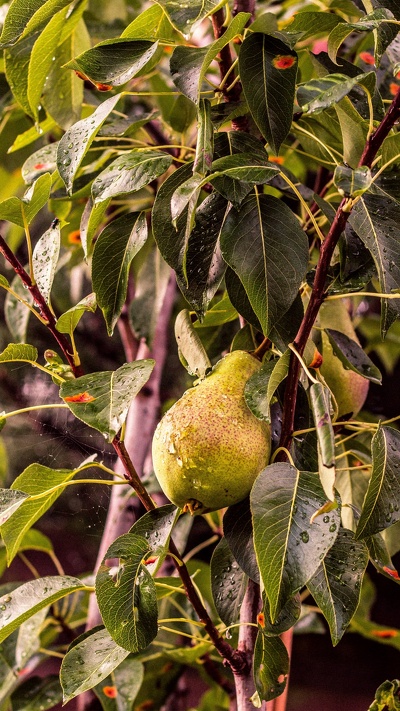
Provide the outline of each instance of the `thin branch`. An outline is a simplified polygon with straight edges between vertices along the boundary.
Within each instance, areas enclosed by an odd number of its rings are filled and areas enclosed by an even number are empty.
[[[71,345],[65,335],[57,331],[56,326],[56,319],[36,284],[33,284],[31,278],[17,258],[11,250],[2,236],[0,236],[0,252],[4,257],[29,291],[34,301],[38,307],[40,315],[45,321],[47,327],[57,342],[74,373],[76,377],[82,376],[83,372],[80,366],[75,364]]]
[[[327,236],[321,246],[319,259],[316,270],[314,284],[310,300],[298,332],[294,341],[294,346],[298,353],[302,355],[320,308],[326,296],[325,289],[327,275],[332,257],[340,236],[344,229],[352,209],[352,199],[343,198],[339,206]],[[292,437],[297,397],[297,389],[300,372],[300,364],[296,356],[292,352],[286,385],[281,438],[279,446],[289,450]],[[388,111],[377,129],[369,138],[359,162],[359,167],[364,166],[370,167],[382,143],[400,117],[400,90],[399,90]],[[285,453],[281,452],[277,459],[286,459]]]
[[[255,686],[252,671],[252,663],[256,638],[258,630],[256,626],[245,623],[255,623],[260,607],[260,586],[251,580],[249,580],[246,593],[241,607],[240,620],[241,624],[239,634],[238,651],[242,653],[246,663],[241,671],[234,673],[237,701],[237,711],[254,711],[254,706],[251,699],[255,691]]]
[[[251,13],[252,19],[254,19],[255,9],[255,0],[235,0],[232,13],[234,16],[240,12],[247,12]]]

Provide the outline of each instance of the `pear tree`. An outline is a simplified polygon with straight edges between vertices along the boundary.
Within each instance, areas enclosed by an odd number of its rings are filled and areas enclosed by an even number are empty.
[[[176,709],[294,711],[288,675],[296,666],[296,633],[325,632],[334,648],[348,631],[364,636],[378,653],[384,643],[398,663],[400,628],[372,619],[377,575],[395,592],[400,579],[395,557],[400,551],[400,405],[386,400],[400,356],[400,10],[397,0],[205,0],[15,0],[0,3],[1,45],[0,285],[1,289],[0,420],[0,710],[45,711],[62,702],[80,710],[133,711]],[[88,512],[96,506],[98,490],[109,492],[107,513],[89,569],[76,569],[67,548],[77,526],[82,550],[89,543],[79,496],[84,492]],[[372,711],[399,709],[399,679],[364,683]],[[56,430],[61,417],[68,445],[58,459],[39,440],[47,426]],[[63,501],[75,515],[60,547],[52,523]],[[94,443],[90,451],[79,446],[81,436]]]

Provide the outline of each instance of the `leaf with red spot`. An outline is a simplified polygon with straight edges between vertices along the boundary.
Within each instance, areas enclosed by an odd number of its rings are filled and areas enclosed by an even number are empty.
[[[118,696],[118,692],[116,687],[114,686],[103,686],[102,691],[103,693],[106,697],[114,699]]]
[[[65,402],[78,403],[87,403],[93,401],[95,398],[87,392],[82,392],[75,395],[68,397],[64,398]]]

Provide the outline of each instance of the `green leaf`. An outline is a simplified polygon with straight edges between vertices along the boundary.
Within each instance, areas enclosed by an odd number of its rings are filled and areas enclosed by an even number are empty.
[[[57,266],[59,255],[61,238],[59,222],[57,219],[46,232],[41,236],[36,245],[32,256],[33,272],[35,281],[47,304],[50,302],[50,294]]]
[[[44,608],[72,593],[85,588],[84,582],[74,577],[66,576],[49,576],[30,581],[17,588],[10,594],[3,595],[0,599],[0,643],[5,639],[26,620]]]
[[[211,169],[213,153],[213,144],[214,132],[213,125],[211,121],[211,102],[207,99],[200,99],[198,115],[198,133],[196,147],[196,151],[193,168],[193,172],[198,174],[204,177]]]
[[[263,634],[267,636],[274,636],[279,635],[293,627],[298,620],[301,614],[302,607],[300,595],[296,595],[288,600],[286,604],[282,609],[275,621],[276,622],[272,622],[270,616],[270,607],[268,599],[263,592],[262,597],[263,604],[262,611],[263,617],[259,620],[259,624],[262,628]]]
[[[139,14],[123,31],[121,38],[148,40],[154,40],[171,41],[174,37],[174,30],[170,23],[166,14],[160,6],[156,5],[152,5]]]
[[[344,74],[334,73],[324,77],[309,80],[309,81],[299,85],[297,92],[297,100],[303,111],[309,114],[322,111],[337,103],[350,93],[350,91],[365,78],[369,78],[375,73],[369,72],[370,73],[356,75],[355,77],[349,77]]]
[[[282,693],[286,685],[287,676],[289,671],[289,660],[288,653],[284,644],[280,638],[267,636],[260,631],[257,636],[254,653],[253,664],[253,671],[256,688],[260,699],[268,701],[277,697]]]
[[[180,46],[176,47],[171,58],[170,69],[173,82],[182,93],[195,103],[201,101],[200,94],[204,80],[210,65],[224,47],[236,37],[242,33],[250,17],[250,13],[239,12],[230,23],[221,36],[211,44],[205,47],[196,47]]]
[[[72,334],[77,326],[84,313],[88,311],[95,312],[97,305],[95,295],[96,294],[92,293],[85,297],[78,303],[62,314],[57,320],[56,327],[59,332]]]
[[[211,363],[197,331],[196,331],[191,320],[189,311],[185,309],[180,312],[177,317],[175,323],[175,336],[178,346],[179,355],[185,366],[190,374],[202,379],[211,369]]]
[[[373,258],[378,272],[380,287],[383,293],[389,293],[400,288],[400,238],[398,228],[400,220],[400,205],[394,200],[377,195],[365,194],[360,198],[350,214],[349,223],[359,237],[370,252]],[[390,326],[400,314],[400,300],[394,299],[382,299],[381,322],[382,337],[385,336]]]
[[[65,483],[72,479],[76,472],[75,470],[59,469],[52,469],[39,464],[35,463],[28,466],[14,481],[11,486],[11,490],[22,491],[29,497],[18,509],[11,518],[1,526],[1,534],[7,549],[8,564],[12,561],[20,548],[24,543],[26,534],[33,525],[51,506],[64,490],[62,486],[54,491],[54,487]],[[30,498],[43,493],[43,497],[34,500]]]
[[[384,711],[387,709],[390,711],[397,711],[400,709],[399,696],[400,682],[396,679],[392,681],[386,681],[381,684],[376,691],[374,702],[369,707],[368,711]]]
[[[126,659],[100,684],[96,686],[93,690],[100,701],[105,711],[132,711],[132,706],[142,686],[144,675],[143,663],[131,656]],[[115,686],[118,691],[118,696],[114,699],[106,695],[107,686]]]
[[[158,630],[157,621],[157,604],[155,583],[143,564],[144,559],[151,549],[146,539],[132,534],[128,533],[121,536],[109,547],[104,560],[119,558],[119,565],[110,567],[103,562],[96,577],[96,595],[101,614],[105,625],[113,639],[121,646],[132,652],[137,652],[147,647],[157,634]]]
[[[63,659],[60,672],[60,679],[63,690],[63,703],[67,702],[98,684],[114,670],[128,655],[129,651],[120,647],[110,636],[109,632],[105,629],[100,629],[88,635],[84,633],[82,641],[78,638]]]
[[[169,545],[169,541],[172,529],[180,513],[174,504],[167,504],[147,512],[138,519],[129,530],[129,533],[145,538],[153,555],[161,555],[167,551]]]
[[[57,153],[57,160],[59,172],[68,192],[72,194],[73,182],[74,178],[85,155],[96,135],[106,119],[113,110],[121,95],[117,94],[104,101],[88,118],[80,120],[70,128],[60,140]]]
[[[361,515],[357,527],[356,538],[364,538],[383,530],[389,526],[400,520],[400,508],[398,503],[400,499],[400,481],[399,466],[400,432],[390,427],[380,427],[374,436],[371,445],[373,468]]]
[[[67,64],[68,68],[79,72],[96,84],[102,84],[114,86],[119,86],[126,83],[132,78],[146,65],[158,49],[158,42],[154,43],[150,41],[121,38],[119,39],[108,39],[98,44],[72,60]]]
[[[290,351],[288,350],[277,360],[265,362],[259,370],[249,378],[245,385],[244,392],[246,403],[255,416],[268,422],[271,422],[270,409],[271,400],[276,390],[282,381],[287,377],[290,359]]]
[[[252,33],[247,36],[241,47],[239,58],[239,67],[241,80],[245,97],[251,113],[261,133],[271,146],[272,150],[277,154],[281,145],[289,133],[292,121],[297,69],[297,53],[277,38],[259,33]]]
[[[318,443],[319,471],[322,484],[327,497],[330,501],[334,499],[335,465],[335,437],[330,414],[330,393],[328,388],[319,383],[313,383],[309,389],[311,405]]]
[[[193,0],[189,3],[178,3],[173,0],[157,0],[157,4],[163,8],[169,16],[171,22],[175,28],[186,36],[191,32],[193,25],[213,13],[225,4],[219,0]]]
[[[252,307],[260,322],[265,336],[276,325],[295,300],[299,287],[307,269],[308,253],[307,239],[292,211],[280,200],[269,195],[253,195],[246,198],[238,210],[231,209],[224,223],[221,234],[221,248],[224,259],[239,277],[245,289]],[[285,235],[284,242],[281,235]]]
[[[34,676],[22,683],[12,695],[11,699],[13,711],[46,711],[62,701],[62,691],[59,680],[57,676],[52,676],[44,677]]]
[[[28,322],[31,313],[26,304],[33,305],[33,298],[30,292],[26,290],[19,276],[16,274],[10,286],[17,295],[27,303],[23,303],[12,294],[7,292],[5,301],[4,310],[5,320],[14,341],[23,344],[26,340]]]
[[[30,185],[36,181],[39,176],[46,172],[53,173],[55,172],[57,168],[56,160],[58,141],[44,146],[30,155],[23,164],[21,170],[22,176],[26,184]]]
[[[237,180],[252,184],[264,184],[270,182],[274,177],[280,173],[280,169],[273,164],[267,161],[267,155],[262,159],[257,156],[245,153],[235,153],[232,155],[220,158],[214,161],[212,165],[212,169],[213,173],[221,173],[225,176]],[[208,178],[210,183],[216,179],[212,173]]]
[[[6,78],[15,98],[25,112],[32,117],[32,112],[28,97],[28,70],[31,56],[34,45],[40,33],[36,33],[22,39],[15,45],[4,51],[5,70]]]
[[[92,198],[89,198],[82,214],[80,225],[80,232],[81,242],[85,259],[86,261],[91,254],[94,246],[94,239],[99,229],[102,225],[111,199],[102,202],[94,206]]]
[[[38,178],[26,191],[22,198],[12,197],[6,199],[0,203],[0,219],[9,221],[21,227],[25,226],[23,215],[24,211],[28,225],[36,215],[48,201],[50,193],[52,179],[48,172]]]
[[[31,114],[36,122],[39,118],[39,106],[42,93],[45,82],[52,65],[54,53],[59,43],[60,37],[68,12],[68,7],[64,7],[63,9],[55,13],[41,33],[35,43],[32,49],[28,70],[27,85],[27,100],[31,108]]]
[[[340,523],[340,510],[335,510],[324,516],[319,516],[310,524],[311,517],[326,503],[326,496],[316,473],[301,472],[289,464],[280,463],[267,466],[261,473],[253,486],[250,499],[253,518],[255,548],[261,575],[269,601],[271,618],[273,622],[288,599],[301,589],[315,572],[319,564],[335,541]]]
[[[70,4],[71,0],[48,0],[44,2],[41,0],[13,0],[4,22],[2,33],[0,38],[1,48],[7,47],[15,43],[22,36],[36,31],[51,19],[53,15],[66,6]]]
[[[44,625],[44,621],[49,611],[49,606],[43,608],[23,623],[19,628],[17,635],[15,650],[15,659],[17,666],[21,670],[27,666],[28,660],[40,649],[40,635],[43,630]]]
[[[109,164],[94,180],[92,186],[92,194],[95,205],[103,200],[120,195],[125,195],[139,190],[167,171],[172,161],[172,156],[160,151],[133,150],[120,156]]]
[[[395,581],[400,583],[400,576],[394,565],[387,547],[385,539],[381,533],[377,533],[369,537],[365,538],[365,543],[367,546],[371,562],[378,572]]]
[[[348,166],[337,166],[334,175],[334,182],[340,194],[347,197],[356,197],[366,192],[371,185],[372,177],[370,169],[365,166],[363,166],[354,170]]]
[[[9,343],[5,350],[0,353],[0,362],[10,362],[21,361],[29,363],[35,364],[38,357],[38,353],[35,347],[25,343],[19,344]]]
[[[154,338],[160,312],[161,312],[167,288],[171,278],[171,269],[163,259],[158,249],[154,248],[143,265],[135,281],[135,294],[129,306],[129,316],[132,327],[138,340],[144,339],[147,344],[151,347]]]
[[[30,495],[22,491],[7,489],[0,489],[0,526],[4,524],[13,514]]]
[[[247,587],[248,579],[247,575],[242,571],[235,559],[224,537],[219,542],[214,551],[211,559],[210,568],[212,592],[214,603],[220,618],[227,626],[234,624],[239,620],[240,610]]]
[[[105,371],[91,374],[72,380],[63,383],[60,390],[60,395],[65,401],[72,412],[76,417],[106,436],[108,441],[112,441],[122,426],[126,419],[131,402],[149,378],[154,366],[154,360],[148,359],[125,364],[115,371]]]
[[[307,583],[308,588],[317,604],[322,611],[329,625],[333,646],[338,643],[349,625],[359,603],[361,588],[361,583],[368,561],[368,553],[365,543],[355,540],[353,532],[346,529],[340,529],[336,540],[316,572]]]
[[[97,239],[93,255],[92,266],[92,274],[93,288],[99,305],[103,312],[109,335],[112,335],[115,326],[119,318],[126,299],[128,284],[129,270],[132,260],[146,242],[148,234],[146,215],[142,213],[129,213],[118,218],[105,227]]]
[[[226,200],[214,192],[204,200],[196,212],[196,223],[187,242],[186,237],[186,221],[187,217],[185,212],[177,219],[177,231],[172,224],[171,199],[177,187],[191,175],[193,164],[189,164],[176,170],[163,184],[159,190],[154,203],[152,217],[153,232],[159,249],[166,262],[175,270],[179,287],[192,308],[202,317],[222,280],[226,266],[221,256],[219,246],[219,236],[227,206]]]
[[[56,122],[52,118],[48,116],[37,126],[33,126],[16,137],[13,143],[8,150],[8,153],[12,153],[25,147],[36,141],[39,136],[43,136],[56,127]]]
[[[334,353],[340,360],[345,368],[358,373],[372,382],[380,385],[382,381],[382,376],[378,368],[374,364],[357,342],[350,338],[345,334],[339,331],[332,329],[325,329]]]
[[[307,11],[300,11],[295,14],[290,24],[285,27],[285,33],[290,36],[292,34],[296,35],[301,33],[301,41],[320,34],[328,34],[341,20],[337,15],[329,12],[319,11],[321,12]]]
[[[90,38],[84,22],[81,18],[74,31],[59,45],[54,53],[54,60],[47,77],[43,92],[42,101],[48,115],[52,117],[60,127],[66,131],[81,118],[83,99],[84,85],[81,79],[73,72],[64,67],[72,58],[90,47]]]
[[[330,32],[328,40],[328,53],[331,60],[336,63],[336,58],[339,47],[348,36],[354,32],[360,32],[364,31],[369,32],[377,28],[379,28],[383,21],[394,17],[391,11],[385,8],[379,8],[371,13],[362,17],[357,23],[340,23]]]
[[[223,520],[223,528],[225,538],[236,560],[242,569],[254,582],[259,583],[260,579],[259,571],[254,548],[253,537],[253,527],[251,515],[248,498],[243,501],[229,507],[225,513]]]

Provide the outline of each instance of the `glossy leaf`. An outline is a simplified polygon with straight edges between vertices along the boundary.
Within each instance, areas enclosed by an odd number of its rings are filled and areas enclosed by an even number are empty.
[[[79,579],[68,576],[48,576],[27,582],[15,589],[11,594],[7,594],[0,597],[0,642],[5,639],[26,620],[42,609],[72,593],[85,588],[84,583]]]
[[[219,616],[226,626],[234,624],[239,620],[241,606],[246,591],[248,580],[247,576],[241,569],[235,559],[225,539],[226,538],[222,538],[214,550],[210,565],[211,582],[213,599]]]
[[[163,259],[159,251],[156,247],[147,258],[136,279],[135,288],[135,294],[129,306],[129,316],[131,324],[136,336],[139,340],[143,338],[150,348],[153,342],[159,315],[162,309],[168,286],[170,282],[172,274],[172,270]]]
[[[239,68],[244,94],[251,113],[260,131],[276,155],[281,145],[289,133],[292,121],[297,69],[297,54],[279,39],[259,33],[252,33],[247,36],[241,47],[239,58]]]
[[[114,108],[120,98],[119,94],[109,98],[105,101],[87,118],[83,119],[75,124],[64,134],[59,143],[58,147],[57,156],[58,170],[68,192],[71,193],[75,176],[84,157],[98,131]]]
[[[56,160],[58,141],[44,146],[30,155],[25,161],[21,169],[22,176],[26,184],[30,185],[35,182],[40,175],[47,172],[54,173],[57,168]]]
[[[330,413],[330,394],[328,388],[319,383],[314,383],[309,387],[310,401],[318,443],[319,468],[320,478],[326,495],[329,500],[334,500],[335,467],[335,438]]]
[[[21,37],[26,34],[34,32],[50,20],[53,15],[69,4],[71,0],[48,0],[44,2],[41,0],[13,0],[5,19],[0,40],[2,48],[12,45]]]
[[[111,199],[103,201],[95,206],[91,197],[89,198],[83,211],[80,224],[80,233],[81,243],[86,261],[93,251],[94,243],[94,238],[102,225]]]
[[[118,218],[105,227],[97,239],[93,255],[92,266],[92,281],[98,304],[103,312],[109,335],[111,335],[118,320],[126,299],[128,284],[129,270],[132,260],[146,242],[148,234],[146,217],[144,213],[130,213]]]
[[[193,0],[189,3],[177,3],[173,0],[157,0],[157,4],[161,6],[167,13],[172,24],[181,32],[186,36],[191,32],[193,25],[216,11],[224,3],[219,0]]]
[[[112,638],[122,647],[132,652],[137,652],[147,647],[157,634],[157,610],[156,591],[154,581],[142,563],[151,549],[146,539],[130,533],[121,536],[109,547],[104,560],[118,558],[120,564],[111,568],[103,562],[96,577],[96,590],[97,600],[104,623]]]
[[[147,512],[130,528],[129,533],[146,539],[151,550],[152,556],[158,558],[157,562],[155,561],[147,565],[147,570],[152,574],[160,566],[168,552],[170,538],[172,530],[178,519],[180,512],[173,504],[167,504]]]
[[[248,498],[243,501],[229,507],[224,515],[223,522],[224,535],[230,549],[241,568],[254,582],[259,583],[260,579],[259,571],[254,548],[253,537],[253,525]]]
[[[22,491],[7,489],[0,489],[0,526],[2,526],[13,514],[30,495]]]
[[[92,186],[92,194],[95,205],[100,202],[109,198],[134,192],[149,184],[156,178],[166,172],[172,161],[172,157],[160,151],[139,151],[135,150],[121,155],[106,167],[94,180]]]
[[[197,332],[192,323],[188,310],[182,310],[178,315],[175,322],[175,336],[178,346],[179,354],[186,366],[190,374],[202,379],[211,369],[211,364],[206,351]]]
[[[75,474],[75,470],[59,469],[52,469],[36,463],[28,466],[14,481],[11,486],[11,490],[22,491],[29,497],[18,509],[11,518],[1,526],[1,534],[7,549],[7,557],[9,565],[14,558],[23,542],[28,531],[34,524],[51,506],[63,491],[62,485],[54,491],[54,488],[71,480]],[[35,496],[43,494],[40,498],[32,500],[31,496]]]
[[[299,35],[302,42],[303,41],[318,34],[330,32],[341,20],[336,14],[322,11],[318,12],[308,10],[305,12],[297,12],[291,22],[285,28],[285,33],[289,35]]]
[[[86,311],[95,312],[97,305],[95,295],[92,293],[85,297],[78,303],[62,314],[57,320],[56,327],[59,332],[72,334],[76,328],[80,320]]]
[[[50,302],[50,294],[55,274],[59,256],[60,246],[60,228],[58,219],[40,238],[36,244],[32,257],[33,271],[35,281],[47,304]]]
[[[378,572],[395,581],[400,583],[400,576],[395,566],[394,565],[387,547],[385,539],[381,533],[377,533],[369,537],[366,537],[364,542],[367,546],[371,562],[377,570]]]
[[[121,38],[153,40],[157,40],[168,41],[174,38],[174,30],[171,25],[165,12],[159,5],[154,4],[143,11],[126,27],[121,35]]]
[[[66,67],[79,72],[96,84],[119,86],[126,83],[140,71],[148,62],[152,58],[158,47],[158,43],[149,41],[124,38],[108,39],[98,44],[70,61]]]
[[[349,77],[344,74],[334,73],[322,78],[312,79],[305,83],[299,85],[297,92],[297,100],[303,111],[307,113],[312,113],[324,110],[337,103],[346,96],[359,83],[366,77],[369,77],[372,73],[358,75],[354,77]]]
[[[398,503],[400,499],[400,480],[398,454],[400,447],[400,433],[392,427],[380,427],[374,436],[371,445],[373,468],[361,515],[358,524],[356,532],[357,538],[364,538],[383,530],[389,526],[400,520],[400,508]]]
[[[17,274],[12,281],[11,285],[12,291],[20,297],[20,300],[8,291],[6,295],[4,307],[4,314],[6,323],[10,331],[13,341],[20,343],[26,342],[28,324],[31,313],[26,304],[33,305],[33,298],[30,292],[26,290],[19,276]]]
[[[400,243],[398,227],[400,219],[400,205],[392,199],[370,194],[365,194],[360,198],[352,211],[349,220],[351,226],[370,252],[374,260],[378,272],[380,287],[384,294],[400,288]],[[388,300],[382,299],[381,324],[383,338],[391,325],[400,313],[400,300],[394,299]]]
[[[60,672],[60,679],[63,690],[63,700],[65,704],[79,694],[91,689],[106,677],[128,656],[129,651],[120,647],[110,636],[109,632],[105,629],[99,629],[88,635],[84,634],[82,639],[78,638],[68,651],[63,660]]]
[[[316,572],[307,583],[307,587],[313,596],[316,603],[322,611],[329,625],[333,646],[338,643],[349,625],[358,605],[361,591],[361,583],[368,560],[368,551],[366,545],[362,542],[355,540],[353,532],[346,529],[340,529],[336,540]]]
[[[365,166],[363,166],[354,170],[348,166],[337,166],[334,175],[334,182],[340,194],[347,197],[356,197],[366,192],[371,185],[372,177],[370,169]]]
[[[262,611],[258,616],[257,621],[262,630],[263,634],[267,636],[274,636],[279,635],[293,627],[297,622],[301,613],[302,607],[300,595],[296,595],[288,600],[285,606],[284,606],[274,622],[272,622],[270,615],[270,607],[268,599],[263,592],[262,599],[263,604]]]
[[[34,364],[38,357],[38,353],[35,347],[25,343],[17,344],[9,343],[8,345],[2,353],[0,353],[0,362],[8,362],[21,361]]]
[[[32,117],[32,110],[27,96],[28,82],[28,71],[32,50],[38,37],[38,33],[28,36],[19,41],[16,45],[4,51],[5,71],[7,81],[16,99],[24,111]],[[37,129],[34,130],[37,138]]]
[[[0,219],[9,221],[21,227],[25,226],[23,215],[24,212],[28,225],[47,202],[50,196],[51,182],[51,176],[47,173],[38,178],[27,190],[22,198],[12,197],[6,199],[0,203]]]
[[[301,589],[315,572],[319,564],[335,541],[338,531],[341,513],[336,509],[328,515],[318,517],[310,524],[311,517],[326,503],[326,496],[316,473],[300,472],[290,464],[271,464],[262,471],[253,486],[250,498],[254,529],[254,543],[261,575],[269,601],[271,618],[273,622],[288,599]]]
[[[210,171],[212,165],[214,129],[211,120],[211,102],[207,99],[200,99],[198,117],[198,134],[196,146],[196,153],[193,168],[194,173],[204,176]]]
[[[277,360],[265,362],[259,370],[249,378],[245,385],[244,393],[247,405],[255,416],[268,422],[271,421],[270,407],[271,401],[276,390],[280,384],[287,376],[289,367],[290,355],[290,351],[288,350]]]
[[[143,664],[137,659],[131,656],[126,659],[107,677],[93,689],[94,692],[100,701],[105,711],[131,711],[133,703],[142,686],[144,677],[144,671]],[[115,687],[118,692],[114,699],[111,691]]]
[[[253,671],[256,688],[260,699],[268,701],[281,695],[286,685],[286,681],[289,670],[289,657],[285,645],[279,637],[272,637],[264,635],[260,630],[257,636],[254,652],[253,665]]]
[[[221,234],[221,248],[224,259],[239,277],[245,289],[252,307],[262,326],[265,336],[276,325],[294,301],[307,268],[308,256],[307,240],[291,210],[277,198],[267,195],[252,195],[244,200],[239,210],[231,209],[223,226]],[[281,241],[284,233],[285,240]]]
[[[12,696],[12,705],[13,711],[45,711],[62,702],[62,691],[58,677],[53,675],[45,677],[33,676],[21,684]]]
[[[328,51],[330,59],[336,63],[336,58],[338,50],[343,42],[351,33],[364,31],[368,32],[373,30],[379,28],[383,20],[393,18],[392,13],[388,10],[384,8],[379,8],[363,17],[356,23],[339,23],[331,32],[328,39]]]
[[[64,382],[60,390],[60,395],[65,401],[72,412],[76,417],[106,436],[109,441],[113,440],[126,419],[131,402],[149,378],[154,366],[154,360],[148,359],[125,364],[115,371],[105,371],[91,374],[72,380]]]
[[[333,329],[325,329],[334,353],[340,360],[345,368],[358,373],[372,382],[379,384],[382,382],[382,375],[377,367],[366,354],[362,348],[358,344],[358,343],[341,332]]]

